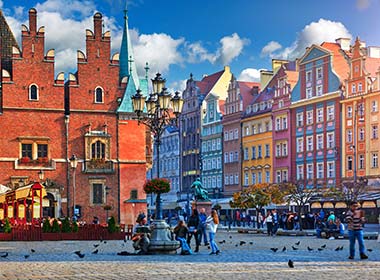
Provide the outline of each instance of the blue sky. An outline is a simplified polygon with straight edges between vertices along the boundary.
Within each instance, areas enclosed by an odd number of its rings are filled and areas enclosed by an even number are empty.
[[[340,37],[359,37],[371,46],[380,46],[380,18],[377,14],[380,10],[380,0],[320,0],[316,1],[296,0],[291,1],[277,0],[270,1],[250,0],[167,0],[163,1],[151,0],[128,0],[129,21],[138,69],[142,73],[146,61],[150,63],[152,76],[158,70],[167,78],[169,88],[176,90],[183,90],[185,80],[193,73],[196,79],[201,79],[203,74],[210,74],[222,70],[224,65],[230,65],[233,73],[241,80],[258,80],[259,69],[271,69],[271,58],[293,59],[302,55],[306,47],[313,43],[319,44],[325,41],[332,41]],[[28,9],[35,6],[38,13],[38,26],[45,25],[46,35],[46,50],[52,48],[56,49],[56,72],[76,72],[76,49],[85,50],[85,29],[93,29],[92,16],[97,10],[103,14],[105,27],[111,31],[113,52],[118,52],[122,35],[124,0],[0,0],[0,5],[19,42],[21,24],[27,23]]]

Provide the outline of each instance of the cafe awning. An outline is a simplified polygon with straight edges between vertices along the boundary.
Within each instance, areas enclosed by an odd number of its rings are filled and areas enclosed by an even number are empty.
[[[35,192],[34,196],[37,197],[36,196],[40,197],[40,193],[42,197],[43,197],[47,195],[45,188],[40,184],[39,183],[35,183],[24,187],[19,188],[15,190],[15,194],[16,200],[24,198],[31,198],[32,196],[32,191],[36,191]],[[41,190],[41,194],[40,192]]]
[[[5,202],[5,198],[6,198],[5,194],[1,194],[0,197],[0,203],[4,203]]]

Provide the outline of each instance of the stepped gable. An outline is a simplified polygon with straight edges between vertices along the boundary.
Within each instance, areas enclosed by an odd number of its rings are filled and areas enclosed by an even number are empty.
[[[0,41],[1,63],[1,68],[7,70],[11,76],[12,74],[12,62],[11,64],[12,56],[12,51],[13,47],[20,49],[15,38],[13,33],[10,28],[1,10],[0,11]]]
[[[332,67],[335,72],[338,76],[342,84],[343,84],[345,79],[346,79],[349,72],[349,66],[345,56],[344,56],[341,48],[339,44],[335,43],[327,42],[325,42],[321,44],[321,48],[322,47],[328,50],[333,53],[332,63]]]

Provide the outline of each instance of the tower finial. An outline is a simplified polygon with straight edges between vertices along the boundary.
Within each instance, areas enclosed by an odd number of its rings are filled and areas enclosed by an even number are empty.
[[[148,81],[148,72],[150,68],[149,69],[148,62],[146,62],[146,65],[144,69],[145,69],[146,73],[145,77]]]

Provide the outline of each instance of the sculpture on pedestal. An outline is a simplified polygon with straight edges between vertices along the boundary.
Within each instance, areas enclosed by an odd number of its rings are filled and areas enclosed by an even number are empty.
[[[196,201],[210,201],[209,197],[208,196],[208,192],[203,186],[201,182],[200,178],[198,178],[192,183],[191,188],[192,189],[194,189],[194,197]]]

